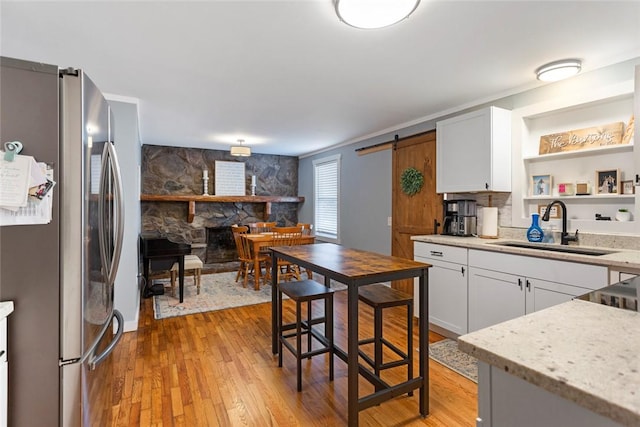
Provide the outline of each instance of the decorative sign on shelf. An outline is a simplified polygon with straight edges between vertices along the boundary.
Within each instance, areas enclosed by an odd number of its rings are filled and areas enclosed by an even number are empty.
[[[237,162],[215,161],[215,195],[220,196],[243,196],[246,194],[245,171],[245,164],[242,162]]]
[[[629,144],[629,139],[623,140],[623,136],[624,122],[618,122],[597,127],[587,128],[540,136],[539,155],[580,150],[604,146],[619,145],[624,143]]]

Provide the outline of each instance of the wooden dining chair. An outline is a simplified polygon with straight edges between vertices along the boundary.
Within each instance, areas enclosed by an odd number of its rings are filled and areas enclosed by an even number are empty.
[[[297,227],[298,226],[302,227],[302,235],[305,236],[309,236],[313,234],[313,224],[307,223],[297,223]],[[308,269],[306,269],[307,278],[310,280],[313,279],[313,274],[312,270]]]
[[[271,230],[274,232],[274,237],[272,246],[291,246],[300,244],[300,242],[302,235],[302,227],[298,226],[293,226],[289,227],[275,227]],[[278,264],[277,268],[278,276],[279,277],[275,278],[278,283],[282,280],[289,281],[293,279],[301,281],[300,270],[298,266],[282,259],[278,259]]]
[[[313,228],[313,224],[307,223],[297,223],[297,227],[298,226],[302,227],[302,234],[305,235],[311,235],[312,233]]]
[[[255,222],[257,223],[252,223],[248,224],[249,229],[251,234],[252,233],[256,233],[271,232],[273,228],[277,226],[277,222]]]
[[[253,273],[254,261],[252,246],[248,240],[242,237],[242,234],[247,234],[250,227],[234,225],[231,228],[233,233],[240,264],[236,277],[236,283],[242,276],[243,280],[243,286],[247,288],[248,279],[249,275]],[[265,254],[258,254],[258,258],[261,266],[264,265],[265,273],[263,276],[265,286],[270,277],[270,264],[271,258]]]

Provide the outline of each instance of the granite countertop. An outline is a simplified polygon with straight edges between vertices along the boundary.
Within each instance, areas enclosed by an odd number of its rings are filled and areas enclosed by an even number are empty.
[[[608,249],[615,252],[609,254],[598,256],[567,253],[515,247],[502,246],[495,244],[507,241],[512,241],[515,239],[486,239],[475,237],[467,237],[436,235],[419,235],[411,237],[412,240],[416,241],[475,249],[522,255],[544,258],[585,263],[595,265],[601,265],[610,267],[640,269],[640,251],[599,246],[588,246],[580,245],[579,248],[598,249]]]
[[[624,425],[640,425],[640,340],[636,339],[640,328],[640,313],[579,300],[574,300],[458,337],[458,345],[461,350],[485,362],[557,395],[567,399]]]
[[[5,302],[0,302],[0,320],[4,319],[6,317],[13,312],[14,308],[14,306],[13,301],[7,301]]]

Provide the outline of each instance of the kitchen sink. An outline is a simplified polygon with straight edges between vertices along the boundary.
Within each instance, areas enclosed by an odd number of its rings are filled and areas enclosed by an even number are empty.
[[[588,248],[582,248],[573,246],[561,245],[557,245],[516,241],[506,241],[504,242],[497,242],[492,244],[500,246],[515,247],[519,248],[532,249],[544,251],[549,251],[566,253],[595,256],[601,256],[617,252],[612,250]]]

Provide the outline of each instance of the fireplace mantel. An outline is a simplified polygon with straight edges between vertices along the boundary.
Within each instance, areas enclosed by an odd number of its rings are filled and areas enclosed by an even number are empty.
[[[267,219],[271,212],[271,203],[303,203],[306,198],[297,196],[226,196],[204,195],[170,195],[148,194],[140,194],[140,201],[163,202],[184,202],[188,203],[188,223],[192,223],[195,215],[195,202],[214,203],[265,203],[265,219]]]

